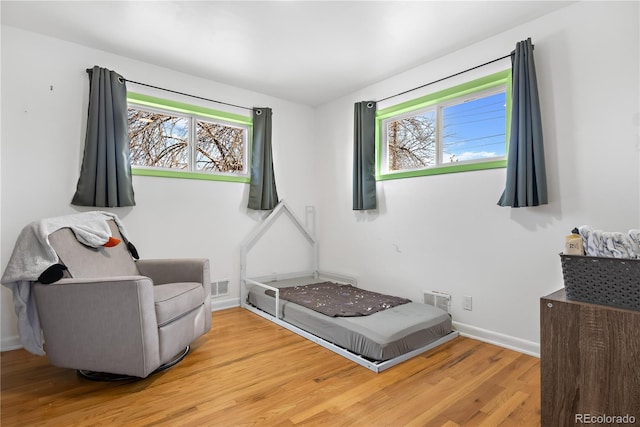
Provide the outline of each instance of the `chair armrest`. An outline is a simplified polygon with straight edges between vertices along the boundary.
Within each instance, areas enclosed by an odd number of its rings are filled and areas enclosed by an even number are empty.
[[[53,284],[34,284],[34,294],[45,341],[45,349],[51,363],[62,367],[118,373],[145,377],[159,366],[160,362],[157,327],[152,280],[142,276],[123,276],[119,277],[80,279],[63,279]]]
[[[36,283],[36,286],[42,286],[48,288],[55,288],[59,285],[78,285],[89,284],[108,283],[112,282],[120,284],[120,286],[130,286],[132,282],[134,285],[138,286],[138,281],[142,279],[150,279],[143,275],[135,275],[133,276],[112,276],[106,277],[84,278],[72,278],[66,277],[50,284],[44,284]]]
[[[136,264],[141,275],[149,277],[155,285],[161,284],[181,282],[195,282],[202,283],[208,296],[210,293],[210,268],[208,259],[145,259],[136,261]]]
[[[208,331],[211,326],[211,289],[210,266],[208,259],[190,258],[183,259],[145,259],[136,261],[139,273],[150,278],[155,286],[169,283],[188,282],[200,283],[203,287],[204,295],[205,324],[204,331]]]

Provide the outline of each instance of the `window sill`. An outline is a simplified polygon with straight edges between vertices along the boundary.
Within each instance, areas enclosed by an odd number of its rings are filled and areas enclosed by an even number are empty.
[[[198,172],[185,171],[156,169],[138,168],[132,168],[132,175],[137,176],[146,176],[168,178],[191,179],[229,182],[246,183],[250,183],[250,177],[246,176],[228,175],[214,174]]]
[[[465,164],[460,164],[434,167],[423,169],[401,171],[390,173],[378,173],[376,176],[376,181],[380,181],[398,179],[445,174],[483,170],[489,169],[506,168],[507,164],[506,159],[502,160],[499,160]]]

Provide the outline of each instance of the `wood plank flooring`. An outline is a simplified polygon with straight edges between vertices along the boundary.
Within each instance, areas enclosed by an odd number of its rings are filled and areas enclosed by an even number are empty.
[[[82,379],[72,370],[49,366],[46,357],[33,356],[22,349],[1,353],[1,426],[321,426],[540,426],[540,362],[537,358],[470,339],[461,337],[392,368],[377,374],[327,350],[244,309],[234,308],[213,313],[213,329],[195,342],[189,355],[175,367],[140,381],[124,383],[100,383]]]

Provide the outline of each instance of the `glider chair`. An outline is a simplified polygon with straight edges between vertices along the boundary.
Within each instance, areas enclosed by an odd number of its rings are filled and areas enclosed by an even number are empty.
[[[56,366],[76,369],[80,375],[93,380],[113,380],[142,378],[172,366],[186,356],[191,342],[208,331],[211,325],[210,284],[209,261],[205,259],[138,260],[135,248],[123,238],[115,221],[109,220],[112,236],[122,242],[109,247],[92,248],[79,242],[70,228],[62,228],[49,235],[49,242],[66,269],[62,279],[49,284],[35,282],[33,288],[37,310],[44,338],[44,344],[50,363]]]

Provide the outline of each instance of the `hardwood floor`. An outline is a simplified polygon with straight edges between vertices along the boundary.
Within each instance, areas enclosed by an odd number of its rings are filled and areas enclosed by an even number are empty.
[[[72,370],[50,366],[46,358],[32,355],[22,350],[1,353],[1,426],[286,426],[301,425],[324,426],[540,426],[540,362],[537,358],[463,337],[377,374],[327,350],[244,309],[234,308],[213,313],[213,329],[194,343],[191,353],[175,367],[140,381],[125,383],[100,383],[82,379]]]

